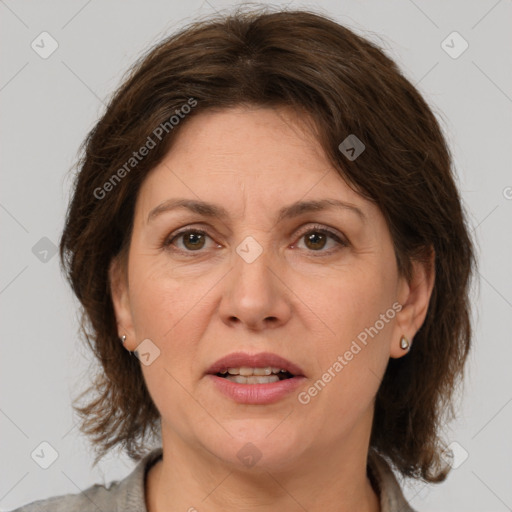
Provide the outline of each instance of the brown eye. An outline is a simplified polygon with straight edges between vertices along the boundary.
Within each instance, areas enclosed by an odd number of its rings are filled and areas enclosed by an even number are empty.
[[[206,243],[206,238],[210,238],[206,232],[200,229],[189,229],[177,233],[173,235],[165,242],[165,246],[176,246],[177,251],[188,252],[197,252],[204,248]],[[174,242],[182,240],[181,245]]]
[[[205,235],[200,233],[193,232],[189,232],[183,235],[183,240],[184,246],[188,249],[195,250],[203,248],[205,240]]]
[[[342,239],[341,236],[329,229],[319,226],[313,226],[313,228],[310,227],[307,231],[303,231],[299,238],[300,241],[304,240],[304,244],[307,250],[312,253],[317,252],[321,255],[326,255],[338,250],[349,245],[349,244]],[[328,247],[329,240],[334,246]]]
[[[315,231],[308,234],[304,235],[304,239],[306,240],[306,246],[313,250],[317,250],[322,249],[325,245],[327,240],[327,236],[323,233]]]

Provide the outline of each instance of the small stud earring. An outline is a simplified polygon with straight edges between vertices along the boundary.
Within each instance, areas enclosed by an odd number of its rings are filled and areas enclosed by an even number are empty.
[[[123,346],[125,342],[127,337],[125,336],[127,335],[123,335],[121,338],[121,339]]]
[[[400,347],[404,350],[408,350],[410,347],[410,343],[408,339],[403,335],[402,336],[400,340]]]

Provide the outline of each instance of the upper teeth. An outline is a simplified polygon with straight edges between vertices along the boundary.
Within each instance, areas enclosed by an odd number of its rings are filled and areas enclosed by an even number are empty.
[[[241,367],[237,368],[230,368],[221,371],[220,373],[223,374],[229,373],[231,375],[236,375],[249,376],[253,375],[258,376],[262,376],[274,374],[278,374],[280,372],[286,372],[286,370],[276,367],[253,368],[247,367]]]

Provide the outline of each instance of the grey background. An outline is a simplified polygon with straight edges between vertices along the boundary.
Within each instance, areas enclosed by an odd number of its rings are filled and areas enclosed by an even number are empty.
[[[65,493],[76,493],[90,485],[124,477],[134,467],[127,457],[113,453],[92,471],[92,452],[76,427],[70,403],[87,382],[91,357],[78,338],[77,305],[60,273],[57,255],[51,255],[52,244],[58,244],[70,187],[69,171],[74,163],[79,145],[104,109],[102,103],[118,85],[124,72],[147,48],[194,17],[230,7],[236,2],[207,1],[37,1],[0,0],[1,187],[0,192],[1,251],[0,298],[1,313],[0,484],[0,508],[7,511],[33,500]],[[512,72],[510,53],[512,46],[512,4],[511,0],[453,1],[398,0],[394,1],[332,1],[287,3],[291,6],[309,8],[334,16],[337,20],[381,45],[423,94],[440,119],[452,149],[466,208],[480,249],[479,287],[474,290],[475,337],[457,420],[446,430],[446,440],[457,442],[468,455],[466,459],[456,454],[454,469],[444,484],[405,483],[405,495],[419,511],[512,511],[512,343],[512,279],[510,269],[512,258],[512,195],[511,150]],[[48,469],[41,469],[30,456],[43,440],[53,445],[59,457]],[[49,32],[60,46],[48,59],[42,59],[30,46],[43,30]],[[440,43],[455,30],[470,44],[467,50],[455,60],[446,53]],[[460,49],[461,40],[449,44]]]

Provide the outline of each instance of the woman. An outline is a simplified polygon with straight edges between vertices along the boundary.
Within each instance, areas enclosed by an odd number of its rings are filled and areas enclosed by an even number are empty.
[[[418,92],[376,46],[326,17],[304,11],[252,12],[199,21],[161,43],[140,61],[108,105],[107,111],[87,138],[61,242],[61,257],[72,287],[84,309],[84,332],[102,367],[88,403],[80,408],[83,432],[90,435],[97,449],[96,462],[113,447],[120,446],[139,464],[128,477],[107,487],[96,485],[83,492],[39,501],[17,510],[217,511],[222,510],[324,510],[372,512],[410,511],[394,472],[431,483],[444,481],[449,470],[438,433],[468,355],[471,338],[468,293],[474,262],[473,249],[452,171],[449,151],[436,119]],[[156,436],[162,446],[148,450],[149,441]]]

